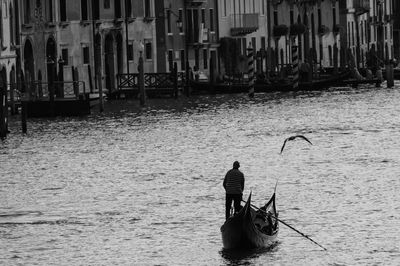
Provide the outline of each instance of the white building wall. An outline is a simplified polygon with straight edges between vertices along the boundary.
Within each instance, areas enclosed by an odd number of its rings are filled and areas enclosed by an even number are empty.
[[[12,42],[12,39],[15,40],[15,35],[14,38],[11,38],[10,26],[11,20],[14,16],[14,8],[13,4],[11,0],[0,0],[1,10],[0,18],[2,21],[2,34],[1,39],[0,60],[0,72],[4,69],[6,70],[6,82],[10,84],[10,76],[12,69],[16,70],[16,48],[15,43]],[[16,34],[18,32],[15,28],[14,34]]]

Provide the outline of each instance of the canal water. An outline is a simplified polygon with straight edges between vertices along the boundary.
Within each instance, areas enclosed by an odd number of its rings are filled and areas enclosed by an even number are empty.
[[[0,143],[0,265],[400,265],[400,85],[393,89],[368,87],[356,89],[338,88],[323,92],[258,94],[251,100],[244,94],[194,97],[190,98],[151,100],[146,108],[139,108],[136,100],[106,103],[105,113],[76,118],[29,119],[28,135],[21,135],[19,117],[11,118],[10,127],[11,133],[6,141]],[[261,205],[270,197],[277,181],[277,206],[280,218],[328,249],[325,251],[281,223],[277,244],[272,249],[243,252],[227,252],[222,249],[220,227],[224,221],[224,202],[223,177],[235,160],[239,160],[246,179],[244,198],[252,191],[254,204]],[[284,139],[295,134],[304,134],[314,145],[298,139],[288,142],[282,154],[280,150]]]

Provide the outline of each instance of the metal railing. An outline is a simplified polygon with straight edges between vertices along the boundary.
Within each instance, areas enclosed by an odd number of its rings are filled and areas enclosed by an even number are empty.
[[[174,84],[174,75],[171,73],[144,73],[144,84],[146,88],[173,88]],[[130,89],[139,89],[139,78],[138,80],[139,74],[137,73],[132,73],[128,74],[117,74],[117,90]],[[178,87],[183,87],[185,83],[185,72],[178,72],[177,75],[177,82]]]

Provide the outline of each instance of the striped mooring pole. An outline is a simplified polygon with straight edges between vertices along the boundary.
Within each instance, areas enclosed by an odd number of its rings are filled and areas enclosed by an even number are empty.
[[[247,47],[248,66],[248,73],[249,87],[249,91],[248,93],[250,98],[254,97],[254,83],[255,79],[254,72],[254,51],[252,46],[250,42],[248,49]]]
[[[296,90],[298,89],[299,85],[299,69],[298,52],[298,46],[297,46],[294,44],[292,46],[292,55],[293,73],[293,89]],[[294,41],[292,42],[294,43]]]

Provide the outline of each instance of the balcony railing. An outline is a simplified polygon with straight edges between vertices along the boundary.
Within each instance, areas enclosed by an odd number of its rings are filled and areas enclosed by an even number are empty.
[[[252,13],[250,14],[233,14],[230,16],[231,30],[231,35],[234,36],[246,35],[255,31],[259,28],[259,19],[258,21],[259,14],[257,13]]]

